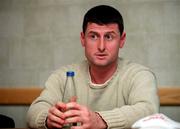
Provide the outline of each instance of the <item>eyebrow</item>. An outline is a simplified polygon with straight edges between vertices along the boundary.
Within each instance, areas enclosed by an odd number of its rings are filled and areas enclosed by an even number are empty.
[[[111,31],[106,33],[104,34],[119,34],[119,32]]]
[[[90,31],[88,32],[87,33],[87,34],[91,33],[98,34],[98,32],[94,31]]]
[[[115,34],[119,34],[119,32],[111,31],[107,31],[109,32],[105,32],[105,34],[112,34],[110,33]],[[90,31],[88,32],[86,33],[88,34],[92,34],[90,33],[96,34],[100,34],[98,32],[94,31]]]

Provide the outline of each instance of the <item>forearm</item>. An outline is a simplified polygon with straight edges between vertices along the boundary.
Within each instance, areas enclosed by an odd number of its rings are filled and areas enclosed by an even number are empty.
[[[154,109],[152,105],[150,105],[147,103],[138,103],[140,104],[132,105],[127,105],[120,108],[117,108],[112,110],[106,111],[102,111],[98,112],[103,119],[106,123],[109,129],[110,128],[126,128],[130,128],[132,124],[141,118],[142,118],[151,114],[157,113],[159,111]]]
[[[27,114],[27,123],[28,127],[33,128],[46,128],[45,123],[48,112],[48,109],[45,109],[43,106],[42,108],[36,105],[31,105],[31,106]]]

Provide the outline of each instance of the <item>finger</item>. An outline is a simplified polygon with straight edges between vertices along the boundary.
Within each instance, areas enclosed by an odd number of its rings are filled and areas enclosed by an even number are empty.
[[[62,111],[61,111],[55,107],[53,107],[49,109],[49,113],[62,119],[65,119],[65,117]]]
[[[47,121],[48,127],[53,128],[62,128],[64,126],[62,125],[61,125],[52,121],[48,120]]]
[[[81,116],[81,112],[79,110],[75,110],[71,109],[69,111],[68,109],[65,113],[64,111],[64,116],[67,118],[77,116]]]
[[[63,126],[56,123],[52,123],[53,128],[62,128]]]
[[[66,110],[74,109],[79,110],[81,109],[81,105],[77,104],[79,103],[74,102],[70,102],[66,104]]]
[[[61,102],[59,102],[55,104],[55,107],[60,110],[63,111],[67,110],[66,109],[66,104]]]
[[[49,127],[54,127],[52,128],[56,127],[57,128],[61,128],[63,126],[65,121],[55,116],[48,116],[47,121],[48,128]]]
[[[48,120],[51,122],[60,124],[64,124],[65,120],[64,122],[64,119],[61,118],[56,116],[55,115],[50,113],[49,115],[48,113]]]
[[[79,123],[81,123],[82,119],[81,121],[81,117],[77,116],[73,117],[70,117],[65,120],[65,124]]]

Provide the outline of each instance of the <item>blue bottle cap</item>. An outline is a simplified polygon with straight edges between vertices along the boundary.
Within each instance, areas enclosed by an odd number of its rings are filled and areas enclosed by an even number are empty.
[[[66,73],[66,77],[67,76],[73,77],[75,75],[74,71],[67,71]]]

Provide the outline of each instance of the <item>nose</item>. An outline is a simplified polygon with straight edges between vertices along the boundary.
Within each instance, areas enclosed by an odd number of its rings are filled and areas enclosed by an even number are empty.
[[[101,52],[105,51],[105,42],[103,38],[101,38],[98,44],[98,50]]]

